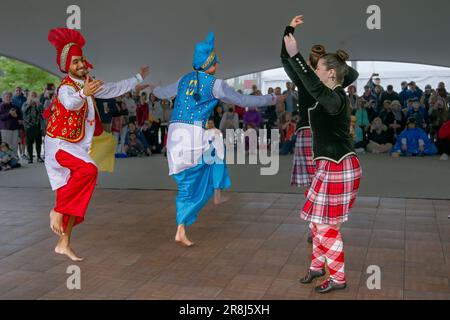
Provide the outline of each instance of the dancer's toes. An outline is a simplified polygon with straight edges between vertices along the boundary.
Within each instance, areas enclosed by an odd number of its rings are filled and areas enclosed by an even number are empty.
[[[194,242],[190,241],[185,235],[183,236],[181,236],[177,234],[176,238],[175,236],[175,241],[179,243],[183,246],[190,247],[194,245]]]
[[[218,198],[214,198],[214,204],[217,205],[224,203],[230,200],[230,197],[225,196],[221,196]]]
[[[76,255],[76,254],[71,247],[68,247],[58,246],[55,248],[55,252],[62,255],[66,255],[67,257],[73,261],[78,262],[80,262],[84,260],[85,259]]]
[[[50,212],[50,227],[53,232],[58,235],[61,236],[64,234],[63,227],[63,215],[59,213],[52,209]]]

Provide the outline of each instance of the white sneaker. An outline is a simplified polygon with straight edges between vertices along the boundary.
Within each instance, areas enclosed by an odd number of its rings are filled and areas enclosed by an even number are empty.
[[[440,160],[444,160],[444,161],[449,159],[448,155],[444,153],[443,153],[440,158]]]

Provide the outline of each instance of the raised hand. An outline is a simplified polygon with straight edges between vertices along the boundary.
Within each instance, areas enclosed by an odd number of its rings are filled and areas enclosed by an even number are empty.
[[[103,81],[99,80],[92,80],[92,79],[88,74],[86,77],[85,85],[83,89],[83,92],[85,96],[92,96],[96,94],[102,87],[103,83]]]
[[[140,73],[143,79],[145,79],[150,73],[150,67],[148,66],[142,66],[140,69],[139,73]]]
[[[289,34],[284,37],[284,40],[286,48],[286,49],[290,57],[292,57],[296,55],[299,51],[295,37],[291,34]]]
[[[292,19],[292,20],[290,24],[291,27],[295,28],[301,24],[305,23],[304,22],[303,19],[303,15],[298,15],[296,16]]]

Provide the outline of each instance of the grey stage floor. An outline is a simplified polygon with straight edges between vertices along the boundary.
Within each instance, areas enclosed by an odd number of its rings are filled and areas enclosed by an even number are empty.
[[[365,154],[359,156],[363,171],[363,175],[359,194],[363,196],[399,198],[450,199],[450,161],[440,161],[438,157],[414,158],[391,158],[386,155],[373,155]],[[167,160],[161,155],[156,155],[148,158],[117,159],[115,174],[105,173],[100,174],[99,183],[99,188],[176,190],[176,185],[168,175]],[[292,156],[281,156],[278,175],[264,176],[260,175],[260,165],[228,165],[232,181],[232,187],[230,191],[241,192],[292,193],[301,193],[301,189],[289,186],[292,163]],[[7,172],[0,172],[0,187],[48,188],[49,185],[44,166],[40,164],[24,164],[24,168]]]

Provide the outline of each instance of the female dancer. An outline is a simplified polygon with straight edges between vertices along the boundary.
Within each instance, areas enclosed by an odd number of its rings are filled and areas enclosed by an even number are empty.
[[[294,151],[293,166],[291,177],[291,186],[305,187],[305,197],[307,194],[313,177],[315,172],[315,165],[313,159],[311,130],[309,122],[308,108],[313,106],[316,101],[305,88],[302,82],[295,72],[289,61],[289,56],[284,41],[282,41],[281,60],[283,67],[285,71],[291,80],[298,88],[299,100],[298,110],[300,117],[297,127],[296,138],[296,142]],[[325,54],[325,47],[322,45],[314,45],[311,50],[307,63],[311,68],[316,69],[318,60]],[[285,27],[284,35],[293,34],[296,27],[303,23],[303,16],[300,15],[293,18],[289,26]],[[349,66],[349,72],[344,78],[343,87],[346,87],[355,81],[359,75],[357,71]],[[308,242],[312,243],[312,237],[310,232],[308,232]]]
[[[350,135],[350,123],[351,109],[342,84],[348,69],[346,62],[348,55],[341,50],[333,54],[326,54],[319,59],[315,72],[310,67],[299,52],[294,35],[290,34],[283,37],[289,57],[289,62],[307,91],[317,102],[308,110],[313,140],[313,159],[316,163],[316,170],[301,213],[301,218],[312,223],[313,252],[311,265],[305,277],[300,279],[300,283],[311,283],[313,279],[323,276],[325,272],[324,268],[326,262],[330,271],[330,278],[316,288],[317,293],[325,293],[334,290],[346,288],[343,244],[340,229],[342,223],[348,220],[349,212],[355,201],[360,182],[361,172],[359,161],[354,151],[352,139]]]

